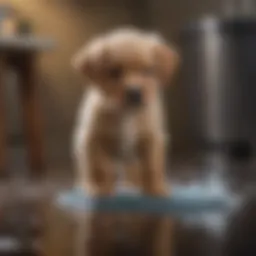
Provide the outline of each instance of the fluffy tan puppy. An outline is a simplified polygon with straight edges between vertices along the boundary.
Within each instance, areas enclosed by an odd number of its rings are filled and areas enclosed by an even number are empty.
[[[73,65],[87,80],[87,89],[80,108],[74,138],[74,153],[77,172],[78,185],[87,191],[100,195],[111,195],[114,191],[118,173],[118,163],[122,165],[125,182],[140,189],[143,193],[153,195],[162,195],[166,192],[165,183],[165,144],[166,140],[164,126],[163,110],[161,104],[160,92],[163,86],[169,83],[179,61],[178,55],[174,49],[167,45],[161,37],[155,34],[127,28],[117,30],[94,39],[75,55]]]

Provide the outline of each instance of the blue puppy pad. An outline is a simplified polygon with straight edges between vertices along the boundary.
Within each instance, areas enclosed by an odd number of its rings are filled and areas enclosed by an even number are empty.
[[[208,183],[206,184],[196,184],[188,186],[178,185],[171,185],[172,191],[169,196],[163,197],[151,197],[143,195],[135,191],[130,191],[123,187],[118,187],[115,196],[111,197],[94,197],[87,195],[82,191],[78,189],[74,189],[61,193],[57,197],[57,204],[66,208],[83,210],[88,211],[113,212],[147,213],[166,214],[189,214],[223,210],[230,208],[234,202],[235,199],[219,184]]]

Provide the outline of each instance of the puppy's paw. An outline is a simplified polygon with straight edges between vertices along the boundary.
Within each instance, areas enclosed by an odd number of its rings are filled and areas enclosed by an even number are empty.
[[[103,186],[101,187],[97,187],[95,191],[95,193],[96,191],[95,196],[104,197],[109,196],[113,196],[114,194],[114,189],[111,187],[112,188]]]
[[[82,188],[85,193],[91,196],[98,197],[112,196],[114,194],[114,190],[112,188],[105,186],[101,186],[90,184],[88,184],[82,187]]]
[[[145,189],[144,188],[144,193],[147,195],[157,197],[166,197],[169,193],[168,188],[167,190],[167,186],[152,186],[152,187]]]
[[[93,185],[86,183],[78,182],[76,185],[76,189],[77,189],[81,191],[86,195],[90,195],[90,196],[95,194],[96,193],[96,189]]]
[[[110,196],[114,195],[115,189],[114,183],[107,183],[99,184],[95,182],[90,182],[78,181],[76,184],[76,188],[81,191],[83,191],[83,193],[90,196],[94,196],[98,197],[98,196],[102,197],[106,196]]]

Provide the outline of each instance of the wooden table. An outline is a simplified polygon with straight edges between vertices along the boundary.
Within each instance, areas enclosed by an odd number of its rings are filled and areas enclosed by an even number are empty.
[[[41,125],[41,120],[38,106],[38,102],[36,92],[36,58],[39,52],[47,50],[53,47],[53,42],[51,40],[32,37],[0,37],[0,171],[2,175],[7,170],[7,142],[6,119],[5,120],[6,113],[4,107],[4,99],[3,95],[4,79],[7,69],[12,65],[17,72],[19,84],[19,92],[21,100],[21,107],[23,115],[24,132],[26,137],[26,141],[28,152],[28,159],[30,167],[33,171],[39,171],[43,169],[44,164],[43,157]]]

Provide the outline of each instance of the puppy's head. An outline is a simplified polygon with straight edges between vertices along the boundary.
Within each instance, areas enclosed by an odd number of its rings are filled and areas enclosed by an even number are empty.
[[[151,98],[156,93],[157,87],[169,83],[172,76],[179,62],[179,57],[176,51],[167,45],[158,35],[146,33],[137,30],[127,29],[122,29],[102,36],[95,39],[87,45],[74,57],[73,62],[75,69],[82,73],[86,78],[90,80],[93,85],[98,87],[112,104],[118,107],[138,108],[150,102]]]

